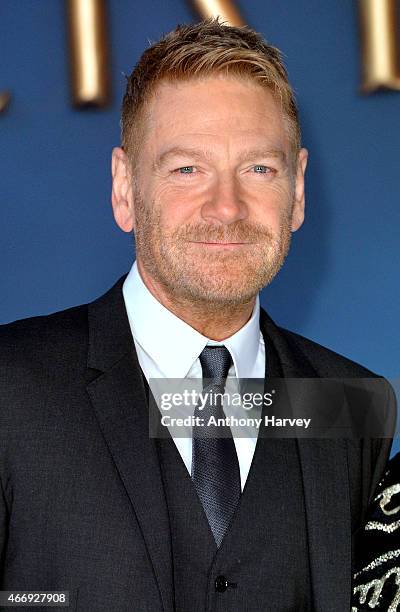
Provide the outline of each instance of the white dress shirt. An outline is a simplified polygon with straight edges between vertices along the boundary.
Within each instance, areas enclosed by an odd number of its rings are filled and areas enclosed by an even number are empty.
[[[202,371],[199,356],[206,345],[224,345],[230,352],[233,363],[228,373],[228,377],[265,379],[265,349],[263,337],[259,325],[259,297],[257,296],[252,316],[244,326],[231,336],[221,342],[211,340],[201,334],[161,304],[148,289],[142,279],[135,261],[123,285],[123,295],[133,338],[138,357],[139,363],[148,382],[152,378],[182,379],[187,378],[202,378]],[[249,472],[257,440],[256,434],[255,437],[234,437],[240,470],[242,492]],[[190,475],[191,472],[192,454],[192,438],[174,437],[174,441]]]

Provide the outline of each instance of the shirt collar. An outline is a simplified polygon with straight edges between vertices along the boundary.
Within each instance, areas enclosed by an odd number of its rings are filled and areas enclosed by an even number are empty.
[[[260,338],[259,314],[260,314],[259,296],[257,295],[252,315],[248,322],[234,334],[222,342],[214,342],[201,334],[162,305],[152,294],[148,289],[142,279],[135,261],[123,284],[123,295],[132,334],[135,340],[157,365],[160,370],[166,378],[184,378],[206,345],[224,344],[231,353],[237,378],[250,378],[257,356]]]

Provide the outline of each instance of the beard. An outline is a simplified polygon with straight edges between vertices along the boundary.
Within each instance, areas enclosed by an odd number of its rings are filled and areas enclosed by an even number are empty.
[[[140,193],[135,190],[135,212],[136,224],[135,237],[137,257],[148,274],[165,288],[175,300],[202,303],[210,308],[225,306],[237,306],[249,302],[260,290],[271,282],[282,266],[289,250],[291,238],[291,212],[287,211],[281,215],[279,232],[275,236],[270,228],[258,223],[251,223],[240,220],[224,226],[204,223],[190,223],[174,228],[169,228],[162,222],[160,206],[153,202],[151,208],[146,206]],[[202,247],[192,242],[237,242],[252,243],[245,246],[227,250]]]

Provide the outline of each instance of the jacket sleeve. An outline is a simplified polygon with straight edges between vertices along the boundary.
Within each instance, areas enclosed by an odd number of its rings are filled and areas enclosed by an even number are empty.
[[[1,479],[1,473],[0,476],[0,586],[2,581],[6,542],[7,541],[8,521],[8,510],[7,508],[4,490],[3,483]]]

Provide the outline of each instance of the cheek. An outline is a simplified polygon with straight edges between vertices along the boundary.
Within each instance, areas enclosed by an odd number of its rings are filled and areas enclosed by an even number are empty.
[[[160,218],[163,226],[174,228],[181,224],[187,223],[193,221],[198,217],[201,205],[204,200],[196,190],[185,187],[178,187],[169,185],[165,185],[155,190],[153,197],[153,201],[160,211]]]
[[[269,227],[273,230],[278,230],[284,221],[290,217],[292,207],[293,195],[289,189],[285,187],[277,185],[275,186],[271,185],[268,189],[258,194],[254,201],[254,205],[250,211],[250,216],[253,220]]]
[[[288,206],[293,197],[293,189],[289,182],[285,180],[283,181],[277,180],[275,181],[271,181],[267,186],[256,186],[254,189],[254,195],[256,195],[258,200],[263,200],[266,204],[270,204],[271,206],[283,208]]]

